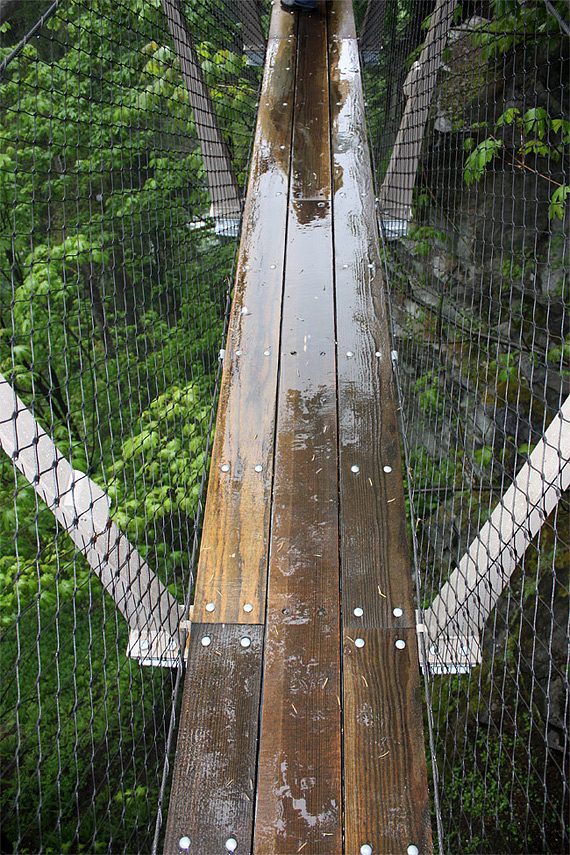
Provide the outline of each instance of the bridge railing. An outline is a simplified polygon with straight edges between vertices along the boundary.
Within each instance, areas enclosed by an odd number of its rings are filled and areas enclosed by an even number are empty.
[[[410,536],[413,542],[433,770],[435,812],[442,850],[453,852],[559,852],[568,847],[568,609],[570,442],[570,341],[568,334],[570,131],[566,82],[570,66],[568,4],[555,2],[465,4],[452,1],[390,3],[379,1],[361,7],[360,43],[384,248],[385,271],[392,315],[395,376],[400,389],[408,487]]]
[[[255,117],[267,20],[255,2],[60,0],[50,3],[5,3],[0,10],[0,581],[2,633],[2,851],[151,851],[175,718],[181,668],[143,668],[141,664],[180,665],[204,495],[205,480],[245,178]]]

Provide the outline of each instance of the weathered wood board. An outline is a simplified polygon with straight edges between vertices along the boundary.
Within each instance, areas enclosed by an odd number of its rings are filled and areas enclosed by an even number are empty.
[[[368,844],[373,853],[406,853],[412,845],[423,855],[432,851],[427,775],[423,737],[421,696],[418,678],[418,658],[415,629],[392,630],[366,629],[358,633],[345,631],[343,664],[344,678],[344,744],[345,850],[347,854],[358,853],[363,845]]]
[[[208,498],[198,567],[194,609],[195,620],[209,622],[259,623],[263,621],[267,570],[279,340],[295,79],[296,45],[296,22],[293,15],[275,13],[286,38],[269,38],[249,184],[225,356],[208,491]]]
[[[405,514],[396,403],[393,382],[390,337],[375,215],[374,192],[367,140],[357,44],[355,39],[334,39],[335,28],[332,24],[329,35],[334,193],[336,320],[338,348],[338,378],[341,558],[343,585],[343,618],[346,625],[374,627],[415,626]],[[354,610],[362,610],[362,615],[356,618]]]
[[[208,855],[226,851],[226,841],[232,838],[237,841],[241,852],[249,851],[251,846],[261,673],[263,630],[258,626],[192,624],[189,650],[189,663],[184,684],[179,731],[164,851],[176,855],[181,851],[178,841],[185,837],[190,838],[192,855]]]
[[[289,215],[284,295],[271,544],[254,851],[270,855],[293,852],[330,853],[342,850],[342,816],[340,712],[340,677],[337,444],[332,221],[330,203],[330,165],[327,56],[322,43],[323,18],[316,15],[303,17],[299,29],[307,36],[314,30],[314,39],[299,40],[292,158],[293,168]]]

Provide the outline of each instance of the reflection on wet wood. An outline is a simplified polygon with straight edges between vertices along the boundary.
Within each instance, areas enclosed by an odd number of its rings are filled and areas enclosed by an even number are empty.
[[[331,190],[330,169],[330,142],[328,96],[328,68],[326,26],[326,18],[321,11],[310,14],[302,15],[299,21],[299,40],[297,64],[291,195],[297,199],[329,199]]]
[[[291,202],[288,231],[287,262],[284,297],[273,510],[264,682],[254,852],[272,854],[297,851],[303,844],[309,853],[328,853],[340,850],[341,767],[340,749],[339,569],[338,565],[336,407],[332,262],[332,227],[330,206],[323,202]]]
[[[398,426],[392,372],[390,338],[375,216],[374,193],[367,141],[358,52],[356,40],[333,41],[331,28],[330,48],[335,239],[336,312],[338,347],[338,368],[341,561],[343,580],[343,613],[346,626],[415,626],[405,515]],[[354,615],[355,608],[364,611],[359,618]],[[401,609],[401,615],[395,618],[394,609]]]
[[[331,205],[321,199],[330,194],[330,156],[328,126],[328,75],[321,45],[299,40],[298,81],[295,106],[292,192],[290,201],[283,311],[272,528],[268,592],[254,853],[270,855],[293,852],[332,853],[342,850],[341,816],[340,676],[337,447],[332,225]],[[317,16],[306,16],[303,28],[320,27]]]
[[[225,357],[196,587],[194,615],[197,621],[258,623],[264,620],[273,453],[281,301],[294,92],[295,40],[295,18],[280,10],[274,14],[291,38],[269,39],[242,235]]]
[[[413,845],[424,855],[431,851],[427,782],[422,729],[417,654],[389,333],[353,15],[348,0],[334,0],[311,15],[289,14],[274,5],[224,369],[196,591],[194,616],[167,835],[167,851],[176,852],[180,837],[189,836],[197,853],[223,852],[229,837],[237,842],[236,852],[356,855],[367,843],[375,854],[404,852]],[[247,648],[238,643],[244,635],[253,641]]]
[[[237,841],[240,852],[249,852],[251,847],[253,809],[255,798],[254,789],[262,649],[262,627],[193,624],[190,638],[189,663],[185,681],[164,852],[178,855],[180,838],[188,837],[191,843],[190,851],[199,855],[226,852],[226,841],[232,838]]]
[[[421,697],[418,679],[418,658],[415,629],[395,630],[380,630],[346,631],[344,638],[344,765],[345,791],[345,853],[359,853],[363,845],[368,844],[373,853],[405,853],[413,845],[418,853],[430,853],[432,848],[426,766],[423,739]]]

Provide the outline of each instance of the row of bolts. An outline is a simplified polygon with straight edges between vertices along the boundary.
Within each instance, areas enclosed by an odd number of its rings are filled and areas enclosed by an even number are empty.
[[[189,852],[191,844],[190,837],[184,836],[179,839],[179,848],[181,852]],[[238,844],[236,838],[230,837],[225,842],[226,851],[232,853],[236,851]],[[360,848],[360,855],[373,855],[373,848],[369,843],[363,843]],[[406,850],[406,855],[419,855],[419,848],[414,844],[410,844]],[[244,648],[249,648],[251,644],[251,639],[247,637],[242,637],[239,644]],[[394,646],[400,650],[406,648],[406,642],[402,639],[397,639]],[[357,648],[364,648],[365,642],[364,638],[359,637],[353,642]],[[202,646],[207,647],[211,645],[211,636],[204,636],[201,640]],[[355,607],[352,613],[357,617],[362,617],[365,611],[360,607]],[[398,618],[403,616],[403,610],[399,607],[394,607],[393,612],[394,617]],[[220,468],[222,472],[226,473],[230,472],[230,464],[224,463]],[[245,603],[243,608],[246,613],[253,611],[253,604]],[[207,612],[213,612],[216,604],[209,602],[205,607]],[[360,467],[354,463],[351,467],[351,472],[357,475],[360,471]],[[259,473],[263,471],[263,466],[257,463],[253,469]],[[387,474],[392,472],[392,466],[386,465],[382,469]],[[346,355],[349,359],[354,355],[352,351],[347,351]],[[249,314],[248,310],[245,306],[241,311],[242,314]],[[225,351],[220,351],[220,358],[225,357]],[[394,351],[391,356],[394,361],[397,357]],[[376,351],[376,357],[381,357],[380,352]],[[266,350],[263,355],[269,355],[270,351]],[[237,351],[235,355],[241,355],[241,351]]]
[[[185,836],[179,839],[179,848],[181,852],[190,852],[191,841],[189,837]],[[225,841],[225,847],[226,851],[231,853],[235,852],[238,846],[238,842],[235,838],[231,837]],[[360,848],[360,855],[373,855],[373,849],[371,845],[367,843],[363,843]],[[415,844],[410,844],[406,850],[406,855],[419,855],[419,849]]]
[[[406,642],[402,639],[395,640],[395,647],[400,650],[406,648]],[[242,647],[247,648],[251,645],[251,641],[247,636],[239,640]],[[356,648],[363,648],[365,645],[365,639],[358,637],[354,641]],[[355,607],[352,613],[357,617],[362,617],[364,613],[363,607]],[[201,643],[205,648],[211,644],[211,637],[206,635],[201,639]],[[403,610],[396,606],[393,610],[394,617],[399,618],[403,616]],[[250,603],[244,603],[243,610],[247,613],[251,613],[254,606]],[[210,602],[205,605],[206,611],[212,613],[215,609],[215,603]],[[230,471],[230,464],[224,463],[220,468],[222,472],[226,473]],[[360,468],[357,464],[351,465],[351,471],[355,474],[360,473]],[[391,465],[384,465],[383,470],[387,475],[393,471]],[[264,467],[260,464],[256,464],[254,468],[256,472],[262,472]]]

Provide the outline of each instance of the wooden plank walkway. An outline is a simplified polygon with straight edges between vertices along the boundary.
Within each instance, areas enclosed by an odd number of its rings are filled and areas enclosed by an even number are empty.
[[[218,414],[164,851],[177,854],[184,837],[191,853],[348,853],[428,853],[432,851],[417,652],[390,348],[356,38],[351,0],[333,0],[311,14],[292,14],[273,8]]]

